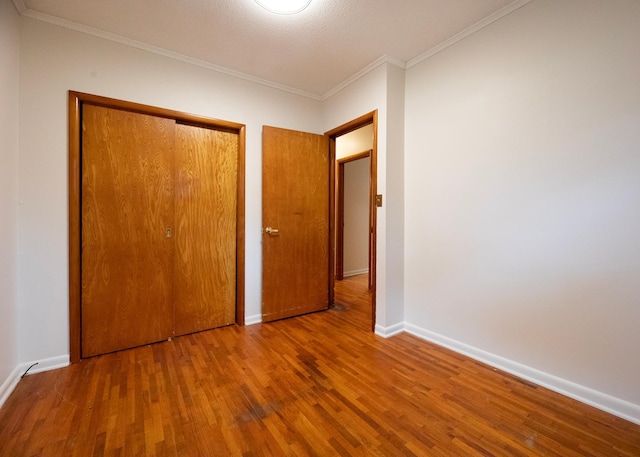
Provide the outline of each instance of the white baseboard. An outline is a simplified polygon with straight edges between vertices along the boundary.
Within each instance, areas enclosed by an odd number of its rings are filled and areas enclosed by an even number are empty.
[[[19,382],[24,373],[29,369],[27,375],[51,370],[68,366],[70,362],[69,355],[63,355],[32,362],[22,363],[17,366],[3,383],[0,387],[0,408],[4,404]]]
[[[29,362],[20,364],[18,368],[22,369],[22,373],[27,370],[30,366],[35,365],[28,371],[27,375],[41,372],[48,371],[55,369],[69,366],[70,362],[70,358],[68,354],[66,355],[58,356],[36,361]],[[33,364],[37,363],[37,365]]]
[[[400,323],[387,327],[383,327],[377,324],[375,326],[375,334],[376,334],[385,338],[388,338],[404,331],[404,323]]]
[[[245,326],[258,324],[263,322],[262,321],[262,316],[261,314],[258,314],[250,316],[245,316]]]
[[[15,388],[19,382],[21,373],[19,367],[16,367],[10,374],[0,387],[0,408],[1,408]]]
[[[488,352],[408,323],[404,323],[404,331],[418,337],[449,349],[534,383],[541,386],[629,421],[640,425],[640,405],[626,401],[536,369]]]
[[[343,272],[343,276],[344,278],[348,277],[355,276],[363,274],[368,274],[369,270],[370,269],[366,268],[364,269],[347,271]]]
[[[629,421],[640,425],[640,405],[629,402],[541,371],[466,344],[408,323],[400,323],[387,327],[376,325],[375,333],[386,338],[396,335],[404,331],[425,340],[444,347],[559,393]],[[0,386],[0,408],[4,404],[17,385],[23,373],[36,362],[20,363]],[[69,366],[69,355],[64,355],[41,360],[29,370],[28,374],[32,374]],[[255,315],[246,317],[245,325],[251,325],[261,323],[262,315]]]

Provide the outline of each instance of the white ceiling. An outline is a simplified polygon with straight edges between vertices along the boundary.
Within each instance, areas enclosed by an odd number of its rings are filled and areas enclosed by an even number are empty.
[[[315,98],[326,96],[372,64],[383,58],[402,65],[436,50],[446,42],[462,37],[524,4],[528,0],[313,0],[307,9],[297,15],[278,15],[268,12],[250,0],[15,0],[14,4],[22,14],[126,42],[155,51],[168,51],[186,59],[278,87]]]

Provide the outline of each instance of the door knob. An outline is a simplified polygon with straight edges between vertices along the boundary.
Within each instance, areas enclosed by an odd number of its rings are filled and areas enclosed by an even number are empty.
[[[279,233],[279,231],[280,230],[276,229],[270,227],[267,227],[265,230],[266,233],[270,235]]]

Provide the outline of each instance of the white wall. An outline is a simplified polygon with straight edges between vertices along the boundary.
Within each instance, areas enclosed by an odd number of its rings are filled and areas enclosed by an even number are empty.
[[[0,0],[0,75],[0,317],[0,407],[13,387],[12,373],[17,366],[18,358],[17,335],[17,260],[18,245],[17,222],[18,188],[17,174],[18,166],[18,128],[19,46],[19,16],[10,0]]]
[[[343,268],[344,276],[350,276],[367,273],[369,264],[369,218],[370,204],[369,200],[370,178],[370,158],[366,157],[354,161],[346,162],[344,166],[344,233]]]
[[[388,129],[387,99],[390,69],[391,64],[383,63],[329,98],[324,103],[324,130],[328,131],[374,110],[378,110],[377,151],[378,155],[377,174],[377,193],[385,194],[387,189]],[[394,328],[402,325],[402,315],[403,303],[398,300],[388,300],[388,296],[395,297],[401,296],[403,284],[393,273],[388,279],[389,269],[394,263],[387,260],[402,259],[404,251],[387,253],[386,237],[393,236],[403,237],[403,233],[394,232],[396,224],[390,233],[387,229],[387,205],[383,205],[377,212],[376,307],[376,332],[383,334],[392,333]],[[393,155],[402,154],[403,150],[393,150]],[[402,186],[402,183],[390,182],[391,186]]]
[[[369,124],[355,130],[340,136],[336,138],[336,159],[340,159],[371,150],[373,146],[373,124]]]
[[[359,159],[355,162],[345,162],[345,192],[344,259],[344,272],[347,276],[362,273],[369,268],[369,201],[370,175],[370,159]],[[373,139],[374,133],[373,124],[369,124],[336,138],[336,159],[341,159],[368,151],[373,148]],[[348,172],[352,176],[347,176]]]
[[[640,2],[633,0],[536,0],[410,69],[406,78],[405,225],[405,317],[411,331],[488,358],[564,388],[572,394],[640,419],[640,183]]]
[[[404,324],[411,331],[549,384],[640,421],[640,361],[635,353],[640,344],[640,260],[640,46],[640,3],[634,0],[536,0],[406,71],[385,62],[323,102],[317,102],[95,37],[22,17],[20,41],[16,37],[18,21],[8,0],[0,0],[0,51],[9,58],[0,67],[1,120],[0,269],[0,382],[16,363],[68,355],[67,228],[67,90],[73,89],[247,124],[246,316],[260,316],[261,125],[265,124],[320,133],[378,109],[378,192],[384,195],[384,206],[378,209],[377,280],[377,331],[388,335]],[[16,100],[18,50],[20,54],[19,96]],[[16,267],[16,210],[20,236]]]
[[[387,65],[387,89],[386,98],[387,120],[386,153],[386,193],[383,197],[383,204],[386,209],[386,220],[387,230],[385,238],[378,239],[386,244],[386,252],[385,267],[388,275],[385,301],[389,304],[387,318],[387,327],[404,321],[404,254],[405,240],[404,236],[405,214],[404,172],[405,158],[404,128],[405,124],[405,70],[393,65]]]
[[[22,18],[20,98],[20,196],[19,221],[20,233],[19,260],[21,323],[19,333],[20,361],[39,360],[68,354],[67,153],[67,90],[74,90],[172,109],[246,124],[246,314],[248,320],[261,317],[261,130],[263,124],[323,134],[320,102],[252,83],[103,39],[28,18]]]

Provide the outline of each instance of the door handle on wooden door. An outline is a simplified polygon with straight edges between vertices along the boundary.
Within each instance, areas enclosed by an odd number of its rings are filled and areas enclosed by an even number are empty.
[[[265,228],[265,232],[270,235],[276,234],[280,232],[278,231],[280,230],[276,229],[270,227],[266,227],[268,228]]]

